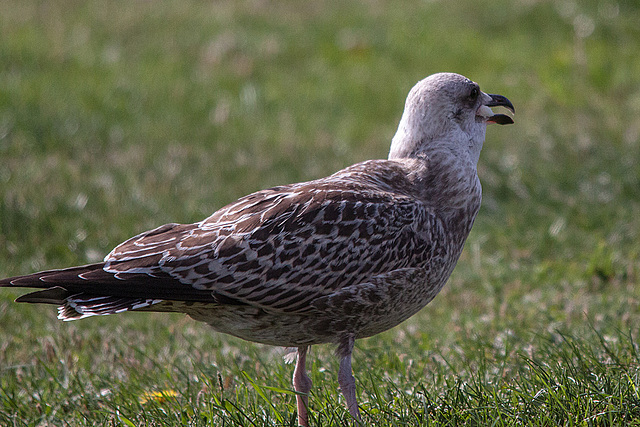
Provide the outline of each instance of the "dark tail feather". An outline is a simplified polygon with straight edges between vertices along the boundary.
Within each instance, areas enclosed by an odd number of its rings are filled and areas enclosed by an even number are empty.
[[[15,302],[55,304],[59,306],[59,318],[66,320],[73,320],[95,315],[107,315],[132,310],[159,311],[172,311],[173,304],[160,304],[165,301],[214,302],[211,291],[198,290],[187,284],[182,283],[167,275],[161,277],[138,273],[122,273],[114,274],[104,270],[105,262],[87,265],[57,270],[51,270],[0,280],[0,287],[20,287],[41,289],[18,297]]]
[[[69,296],[69,292],[65,289],[61,287],[50,287],[52,288],[37,291],[26,294],[19,297],[14,301],[21,303],[39,303],[60,305],[64,304],[65,300]]]
[[[18,287],[42,289],[61,288],[68,292],[68,296],[82,293],[97,296],[112,296],[127,298],[161,299],[179,301],[206,302],[214,302],[211,290],[199,290],[186,283],[183,283],[158,269],[153,275],[144,273],[128,273],[124,271],[113,273],[104,270],[105,262],[56,270],[51,270],[15,277],[0,280],[0,287]],[[54,293],[41,295],[44,299],[48,299],[52,296],[64,295],[58,291],[51,291]]]
[[[8,278],[0,280],[0,287],[15,287],[38,288],[42,288],[46,289],[54,286],[55,283],[64,283],[71,284],[77,282],[87,281],[83,279],[81,275],[97,271],[103,271],[104,263],[96,263],[87,265],[62,269],[43,271],[27,275]]]

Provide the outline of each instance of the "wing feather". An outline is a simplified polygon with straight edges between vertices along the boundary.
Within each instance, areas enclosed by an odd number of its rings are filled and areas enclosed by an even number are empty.
[[[365,281],[375,275],[399,268],[425,264],[431,253],[417,251],[425,232],[436,219],[422,203],[397,191],[398,184],[372,179],[371,167],[366,171],[367,181],[353,175],[362,175],[365,169],[352,168],[324,179],[265,190],[249,195],[221,209],[202,222],[188,225],[168,224],[132,238],[115,248],[105,259],[105,270],[114,274],[136,273],[156,277],[170,277],[181,283],[202,291],[208,290],[216,296],[274,311],[300,312],[310,307],[313,300],[341,288]],[[380,170],[379,175],[388,177],[385,170]],[[407,174],[396,174],[404,179]],[[393,162],[380,162],[385,166]]]

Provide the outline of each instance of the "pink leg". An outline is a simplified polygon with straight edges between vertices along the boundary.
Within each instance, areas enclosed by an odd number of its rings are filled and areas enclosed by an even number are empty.
[[[297,394],[296,398],[298,418],[298,425],[305,427],[308,427],[308,394],[312,386],[312,382],[306,373],[306,357],[309,346],[298,347],[296,361],[293,377],[294,391],[304,394]]]
[[[355,379],[352,373],[351,360],[351,356],[354,344],[354,338],[350,338],[341,344],[338,351],[341,358],[338,376],[338,381],[341,391],[345,398],[347,407],[352,417],[356,420],[359,425],[362,425],[362,420],[360,415],[356,398],[356,388]]]

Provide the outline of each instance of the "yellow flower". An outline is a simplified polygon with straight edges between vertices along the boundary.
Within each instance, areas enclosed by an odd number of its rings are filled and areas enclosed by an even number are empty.
[[[164,403],[170,399],[177,397],[177,392],[173,390],[163,390],[161,391],[147,392],[143,393],[140,399],[140,403],[143,404],[153,401],[160,403]]]

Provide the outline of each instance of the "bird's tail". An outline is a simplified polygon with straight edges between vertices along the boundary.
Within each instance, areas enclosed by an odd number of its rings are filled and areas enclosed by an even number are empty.
[[[72,288],[78,291],[86,290],[85,285],[88,279],[84,275],[94,275],[99,271],[103,271],[104,263],[99,263],[64,269],[43,271],[27,275],[8,278],[0,280],[0,287],[13,287],[43,289],[41,290],[24,295],[15,300],[18,302],[62,304],[69,295]]]
[[[167,300],[199,299],[197,295],[189,295],[195,291],[191,286],[180,286],[185,293],[180,299],[176,297],[175,280],[167,277],[159,278],[142,274],[112,273],[104,270],[105,262],[56,270],[49,270],[0,280],[0,287],[34,288],[39,289],[16,298],[16,302],[53,304],[59,306],[59,318],[63,320],[74,320],[96,315],[104,315],[133,310],[162,311],[171,311],[171,304],[160,304]]]

